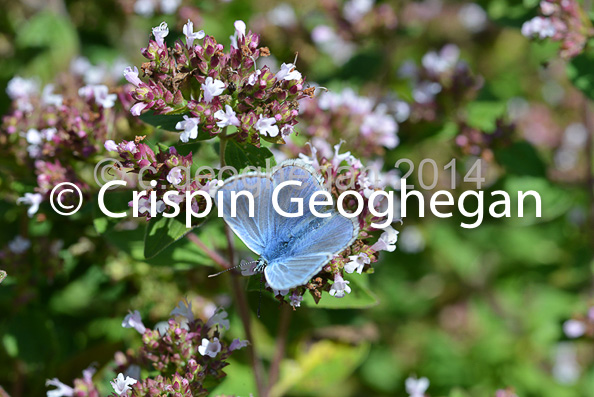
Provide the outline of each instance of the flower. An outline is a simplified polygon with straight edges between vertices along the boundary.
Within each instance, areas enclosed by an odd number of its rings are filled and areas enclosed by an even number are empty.
[[[148,17],[152,16],[154,12],[154,5],[152,0],[137,0],[134,4],[134,12],[139,15],[143,16]]]
[[[360,253],[357,255],[349,256],[350,262],[344,265],[344,270],[348,273],[358,272],[360,275],[365,265],[370,263],[370,257],[365,253]]]
[[[129,66],[124,69],[124,70],[123,74],[126,80],[130,83],[137,87],[142,83],[138,76],[139,74],[138,68],[135,65],[133,69]]]
[[[186,37],[186,45],[189,49],[193,46],[194,40],[201,39],[205,37],[205,34],[203,30],[196,32],[193,31],[193,23],[189,18],[188,21],[183,27],[183,32]]]
[[[380,239],[370,248],[376,251],[384,250],[389,252],[393,252],[396,248],[395,244],[397,241],[399,232],[394,229],[388,225],[384,230],[384,231],[380,237]]]
[[[245,37],[245,35],[247,27],[244,21],[240,20],[238,20],[234,22],[235,31],[234,35],[230,36],[231,43],[231,47],[235,48],[239,48],[237,41],[240,40]]]
[[[44,88],[42,92],[42,102],[44,105],[57,107],[61,106],[63,102],[63,98],[61,95],[53,93],[54,88],[54,84],[49,84],[44,87]]]
[[[184,114],[184,120],[177,123],[175,127],[178,130],[184,130],[180,135],[180,141],[184,142],[184,143],[189,141],[189,139],[193,139],[197,138],[198,134],[198,125],[201,119],[197,117],[191,118]]]
[[[346,20],[354,24],[361,20],[373,7],[374,3],[374,0],[349,0],[344,4],[343,13]]]
[[[297,294],[297,291],[294,291],[292,295],[291,295],[289,299],[290,299],[289,304],[293,307],[300,307],[300,303],[302,302],[303,298],[303,296]]]
[[[202,339],[202,344],[198,348],[199,353],[203,356],[215,357],[221,350],[221,345],[218,338],[214,337],[212,342],[205,338]]]
[[[33,95],[37,94],[38,90],[38,84],[36,80],[30,79],[26,79],[19,76],[14,76],[8,83],[6,90],[7,95],[13,100],[21,98],[28,98]]]
[[[141,334],[145,333],[146,329],[142,321],[140,313],[137,309],[134,312],[130,311],[128,315],[127,314],[122,322],[122,327],[127,328],[133,328]]]
[[[280,70],[275,76],[277,80],[284,80],[288,81],[293,80],[300,80],[302,77],[301,73],[297,71],[295,65],[291,63],[287,64],[283,63]]]
[[[16,254],[21,254],[28,250],[30,248],[31,244],[29,240],[20,236],[18,236],[8,243],[8,249],[12,252]]]
[[[152,32],[155,39],[155,41],[159,46],[163,46],[164,42],[164,38],[168,35],[169,31],[168,26],[166,22],[163,22],[157,27],[152,28]]]
[[[273,124],[277,123],[275,117],[263,118],[261,114],[258,120],[255,125],[255,129],[261,133],[268,136],[272,137],[276,137],[279,132],[279,127]]]
[[[94,99],[95,103],[96,103],[104,108],[110,108],[114,106],[117,95],[108,93],[108,87],[104,85],[86,85],[88,86],[81,87],[78,92],[80,96],[87,100]]]
[[[566,321],[563,325],[563,330],[568,338],[577,338],[583,336],[586,331],[586,325],[584,322],[577,320],[571,319]]]
[[[209,76],[201,86],[201,87],[204,92],[204,102],[210,103],[215,96],[222,94],[225,89],[225,84],[221,80],[215,79]]]
[[[51,379],[47,379],[45,385],[48,386],[54,386],[58,388],[47,392],[47,397],[69,397],[74,395],[74,390],[73,388],[62,383],[56,378]]]
[[[248,77],[248,81],[247,82],[248,85],[253,86],[256,84],[257,80],[261,74],[261,70],[258,69]]]
[[[212,327],[216,324],[218,324],[220,328],[221,327],[226,329],[227,331],[230,327],[230,323],[228,319],[228,314],[223,308],[219,308],[211,318],[207,321],[207,325],[208,327]]]
[[[191,302],[187,302],[187,298],[185,298],[179,302],[177,307],[176,307],[171,311],[170,316],[180,315],[180,316],[184,317],[190,321],[194,321],[194,316],[192,312],[192,306]]]
[[[214,117],[218,120],[217,125],[220,129],[230,125],[239,126],[240,122],[231,106],[225,104],[225,111],[219,110],[215,112]]]
[[[538,16],[530,20],[525,22],[522,26],[521,31],[522,35],[526,37],[531,38],[537,36],[541,39],[554,36],[556,32],[555,26],[551,19]]]
[[[429,386],[429,381],[425,376],[419,379],[411,377],[406,379],[405,384],[406,390],[410,397],[423,397],[425,393]]]
[[[131,389],[130,385],[131,386],[137,383],[137,380],[132,378],[128,376],[124,377],[123,373],[119,373],[116,379],[110,382],[114,390],[117,395],[121,395]]]
[[[167,181],[174,185],[179,185],[183,179],[182,167],[174,167],[174,168],[170,170],[166,177]]]
[[[181,0],[161,0],[160,3],[161,12],[168,15],[174,14],[175,12],[179,7],[181,3]]]
[[[105,140],[104,146],[107,151],[118,151],[118,145],[112,140],[107,140],[106,142]]]
[[[43,200],[42,194],[38,193],[25,193],[25,196],[17,199],[17,204],[23,203],[30,206],[27,212],[29,217],[32,217],[38,210],[40,205]]]
[[[134,116],[139,116],[144,109],[148,106],[148,104],[140,102],[132,106],[131,110],[130,108],[130,113]]]
[[[349,282],[343,279],[341,275],[337,273],[334,278],[334,283],[333,283],[329,292],[331,296],[338,298],[342,298],[347,294],[351,292],[351,288],[348,286]]]
[[[240,349],[247,346],[249,343],[250,342],[246,340],[234,339],[231,343],[229,347],[229,350],[232,351]]]

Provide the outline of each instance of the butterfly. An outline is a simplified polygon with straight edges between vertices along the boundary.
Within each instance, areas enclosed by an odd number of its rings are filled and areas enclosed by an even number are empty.
[[[359,226],[356,217],[348,218],[342,215],[332,206],[327,206],[322,210],[319,205],[315,208],[319,213],[330,214],[326,217],[318,217],[310,211],[309,202],[312,195],[317,191],[325,190],[322,177],[311,166],[300,160],[288,160],[275,167],[269,174],[253,172],[233,176],[225,180],[215,193],[222,192],[222,205],[223,219],[248,248],[260,257],[254,269],[255,272],[263,272],[269,287],[278,290],[285,290],[305,284],[316,274],[335,256],[351,245],[359,234]],[[278,207],[288,213],[296,213],[299,205],[295,199],[303,199],[303,215],[298,217],[284,217],[273,206],[274,190],[282,183],[287,181],[301,181],[301,186],[286,185],[279,188],[277,197]],[[250,218],[248,209],[249,199],[244,195],[238,195],[242,191],[250,192],[254,198],[254,216]],[[231,212],[231,193],[236,191],[236,212]],[[323,201],[323,197],[318,197],[315,201]]]

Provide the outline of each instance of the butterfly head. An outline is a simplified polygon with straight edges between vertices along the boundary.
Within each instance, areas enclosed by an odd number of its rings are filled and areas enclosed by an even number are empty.
[[[258,261],[257,265],[253,269],[255,273],[262,273],[268,264],[267,260],[263,258],[260,258]]]

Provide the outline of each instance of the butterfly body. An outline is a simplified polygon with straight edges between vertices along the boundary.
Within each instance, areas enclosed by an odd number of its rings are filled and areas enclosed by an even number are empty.
[[[306,283],[317,273],[336,255],[352,244],[359,231],[357,222],[341,215],[332,207],[318,212],[329,214],[328,218],[315,216],[309,209],[309,200],[316,191],[323,190],[322,179],[310,166],[302,162],[290,160],[278,165],[270,175],[259,173],[249,173],[232,177],[226,180],[217,191],[223,193],[223,215],[225,220],[240,239],[254,252],[261,257],[254,271],[263,271],[269,285],[275,289],[289,289]],[[255,212],[253,217],[249,217],[249,200],[243,196],[238,197],[236,203],[236,217],[231,217],[231,192],[243,191],[251,192],[255,198]],[[295,199],[302,200],[303,215],[296,217],[284,217],[274,207],[274,190],[278,188],[277,202],[280,208],[288,213],[297,213],[299,206]],[[302,186],[278,186],[287,181],[300,181]]]

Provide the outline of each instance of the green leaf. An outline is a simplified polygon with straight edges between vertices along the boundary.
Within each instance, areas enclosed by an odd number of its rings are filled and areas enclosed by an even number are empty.
[[[491,131],[495,129],[496,125],[495,123],[497,118],[505,114],[506,110],[506,102],[502,101],[475,101],[468,104],[466,108],[467,114],[467,121],[469,125],[484,131]]]
[[[250,144],[241,144],[231,139],[229,139],[226,146],[225,153],[225,161],[227,166],[233,167],[238,171],[239,171],[248,166],[259,167],[267,167],[276,165],[272,152],[268,148],[262,147],[258,148]]]
[[[508,173],[516,175],[537,176],[545,177],[546,173],[546,167],[535,148],[527,142],[516,142],[511,146],[495,150],[495,158],[505,168]]]
[[[167,247],[182,238],[194,228],[200,225],[206,218],[201,218],[198,220],[199,224],[194,224],[191,228],[186,228],[184,217],[186,215],[182,214],[174,218],[159,217],[150,219],[146,229],[144,241],[144,255],[146,259],[153,258]]]
[[[327,293],[323,293],[322,297],[317,305],[310,293],[305,293],[303,302],[305,306],[329,309],[356,309],[367,308],[375,305],[379,302],[375,294],[368,287],[368,274],[354,274],[345,274],[344,279],[350,282],[351,292],[342,298],[338,298],[331,296]]]
[[[139,118],[144,122],[155,127],[155,128],[164,130],[169,131],[176,131],[175,127],[177,123],[184,120],[182,115],[157,115],[151,110],[147,112],[140,115]]]
[[[581,54],[577,56],[568,64],[567,69],[568,76],[576,88],[582,91],[589,99],[594,99],[594,54],[590,51]]]

